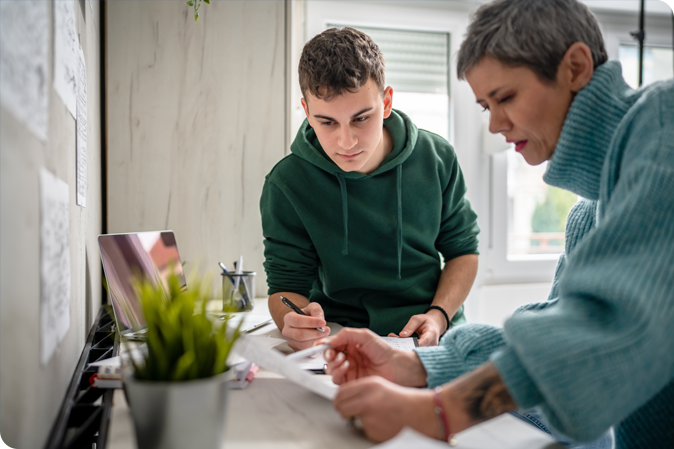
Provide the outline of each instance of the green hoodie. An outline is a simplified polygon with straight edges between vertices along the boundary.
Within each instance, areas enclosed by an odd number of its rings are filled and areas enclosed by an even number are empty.
[[[466,186],[453,148],[441,137],[416,127],[406,115],[399,111],[393,111],[384,124],[393,139],[392,151],[375,171],[369,174],[342,171],[323,151],[313,129],[305,119],[291,147],[291,154],[279,161],[266,178],[260,203],[265,249],[264,267],[267,275],[268,294],[285,291],[298,293],[321,305],[327,320],[351,327],[367,327],[381,335],[400,332],[412,315],[423,313],[433,300],[441,272],[440,252],[446,261],[467,254],[477,254],[479,229],[476,222],[476,215],[465,198]],[[452,319],[454,325],[465,321],[462,306]]]

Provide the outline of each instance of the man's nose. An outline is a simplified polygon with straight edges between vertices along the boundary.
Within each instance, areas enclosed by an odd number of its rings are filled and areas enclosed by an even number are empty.
[[[338,144],[341,148],[345,150],[349,150],[353,148],[357,143],[357,139],[355,135],[352,131],[349,126],[342,126],[339,132],[338,140]]]

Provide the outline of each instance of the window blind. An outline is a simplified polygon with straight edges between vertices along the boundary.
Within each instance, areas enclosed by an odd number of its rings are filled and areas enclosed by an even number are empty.
[[[404,92],[448,94],[448,60],[449,33],[420,32],[364,27],[339,24],[328,24],[328,28],[350,26],[369,35],[379,47],[383,54],[386,62],[386,84],[391,86],[395,92]]]

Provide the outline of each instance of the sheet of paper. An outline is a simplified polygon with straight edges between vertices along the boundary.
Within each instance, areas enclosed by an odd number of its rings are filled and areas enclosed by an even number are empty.
[[[78,59],[77,82],[77,134],[76,141],[77,151],[76,155],[77,173],[77,190],[76,201],[79,206],[86,207],[87,177],[87,87],[86,66],[84,54],[81,45],[78,44]]]
[[[238,339],[234,349],[239,355],[263,368],[284,376],[293,382],[315,393],[328,399],[332,400],[336,394],[338,388],[335,384],[322,381],[316,376],[300,368],[292,361],[286,360],[283,354],[275,350],[260,344],[257,340],[245,334]]]
[[[0,97],[3,105],[34,134],[43,142],[47,142],[48,128],[49,90],[48,78],[50,71],[48,66],[49,56],[49,9],[52,3],[44,1],[1,1],[0,6]]]
[[[39,174],[40,182],[40,242],[41,254],[40,269],[41,283],[40,287],[41,295],[41,364],[46,365],[69,328],[70,300],[70,287],[71,283],[70,268],[69,224],[69,187],[65,182],[57,178],[45,169],[41,169]]]
[[[455,435],[456,449],[563,449],[550,435],[508,414],[505,414]],[[448,448],[447,444],[421,434],[409,428],[405,428],[395,437],[387,442],[377,445],[373,449],[435,449]]]
[[[74,119],[76,117],[77,77],[78,53],[78,41],[76,27],[75,4],[74,0],[63,0],[53,2],[54,6],[54,87]]]
[[[326,363],[322,352],[313,356],[297,359],[296,362],[301,369],[308,370],[323,370]],[[394,348],[408,351],[413,350],[416,346],[412,337],[407,338],[389,337],[380,337]]]

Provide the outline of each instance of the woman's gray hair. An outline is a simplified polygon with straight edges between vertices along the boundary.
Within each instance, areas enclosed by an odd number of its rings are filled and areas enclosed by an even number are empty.
[[[569,47],[576,42],[583,42],[590,48],[595,68],[607,61],[608,58],[600,28],[594,16],[585,5],[575,0],[497,0],[482,5],[475,12],[459,51],[457,69],[459,79],[465,79],[465,74],[487,54],[508,66],[524,66],[535,72],[542,79],[554,83],[559,65]]]

